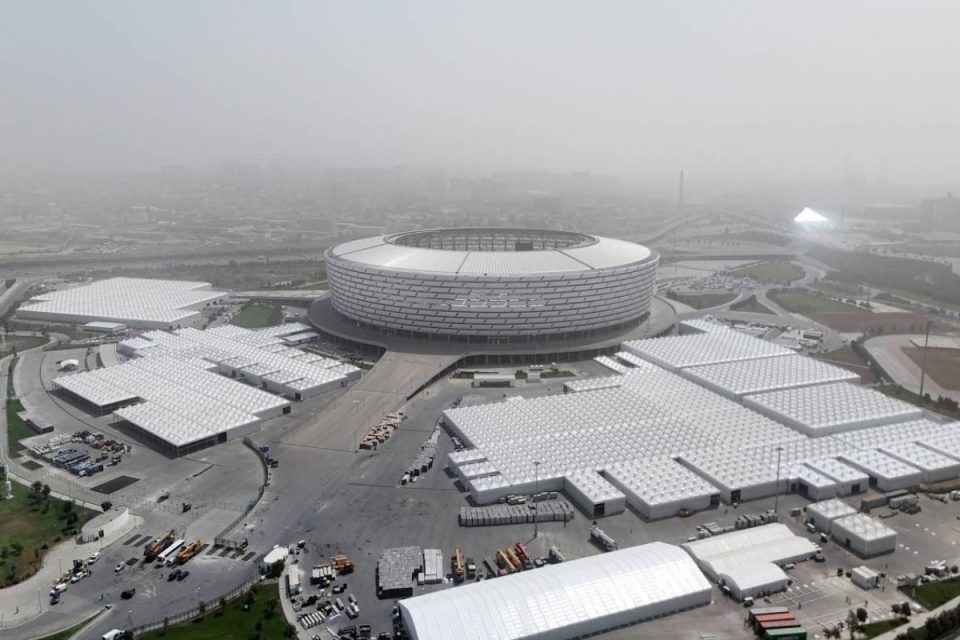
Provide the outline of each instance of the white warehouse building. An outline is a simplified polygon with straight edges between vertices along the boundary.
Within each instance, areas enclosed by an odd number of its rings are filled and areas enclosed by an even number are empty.
[[[711,587],[689,556],[680,548],[659,541],[567,562],[401,600],[399,606],[403,623],[411,640],[565,640],[583,637],[708,604],[711,600]]]
[[[56,323],[79,324],[94,322],[121,323],[129,327],[144,329],[177,329],[187,327],[201,327],[203,323],[203,308],[224,302],[229,295],[224,292],[213,290],[210,283],[140,278],[118,277],[70,288],[45,292],[25,302],[16,312],[18,318]]]

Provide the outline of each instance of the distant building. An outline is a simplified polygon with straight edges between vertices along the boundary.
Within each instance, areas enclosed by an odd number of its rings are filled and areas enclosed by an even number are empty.
[[[960,199],[949,193],[946,197],[923,200],[920,209],[920,217],[922,226],[930,230],[941,230],[960,231]]]

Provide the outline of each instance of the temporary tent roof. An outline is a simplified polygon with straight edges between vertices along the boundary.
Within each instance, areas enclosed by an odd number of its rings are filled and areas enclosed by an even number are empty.
[[[212,290],[210,283],[171,280],[118,277],[99,281],[72,288],[46,292],[24,303],[18,314],[28,318],[55,319],[60,317],[68,321],[84,321],[103,320],[150,326],[174,324],[196,315],[199,308],[224,297],[226,293]]]
[[[408,632],[412,640],[518,640],[526,638],[576,637],[710,603],[711,587],[689,557],[679,548],[659,541],[604,554],[570,561],[529,572],[524,572],[402,600],[398,603]]]
[[[766,358],[683,369],[683,375],[703,385],[732,397],[740,397],[750,394],[783,389],[796,388],[843,381],[859,381],[859,375],[848,370],[833,366],[815,359],[798,355],[793,355],[780,358]]]
[[[764,563],[782,563],[810,557],[817,551],[817,546],[805,538],[795,535],[783,524],[775,523],[751,528],[743,529],[687,543],[681,544],[696,560],[705,573],[714,580],[722,573],[741,583],[748,584],[757,577],[751,575],[753,566]]]
[[[922,417],[922,411],[918,408],[870,389],[847,383],[836,383],[750,395],[744,398],[744,404],[812,436],[826,435],[890,423],[904,422]]]
[[[795,354],[791,350],[760,339],[727,329],[702,334],[682,336],[672,336],[629,341],[622,344],[623,349],[658,365],[671,370],[703,365],[790,355]]]

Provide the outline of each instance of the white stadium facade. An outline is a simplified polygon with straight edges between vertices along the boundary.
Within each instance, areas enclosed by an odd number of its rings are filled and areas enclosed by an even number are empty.
[[[389,335],[457,342],[502,344],[608,335],[637,325],[650,311],[659,256],[648,248],[630,242],[585,234],[551,230],[505,229],[440,229],[387,235],[351,241],[330,248],[325,255],[332,304],[337,314],[351,323]]]

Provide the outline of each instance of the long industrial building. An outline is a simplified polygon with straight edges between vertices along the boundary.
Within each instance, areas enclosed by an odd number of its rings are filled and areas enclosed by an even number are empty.
[[[621,240],[553,230],[499,229],[439,229],[375,237],[348,242],[328,249],[325,256],[332,303],[337,313],[350,322],[388,334],[453,341],[505,343],[600,335],[635,326],[649,312],[654,290],[659,255],[645,247]]]
[[[304,325],[292,323],[255,331],[229,326],[204,331],[185,329],[173,332],[154,331],[122,342],[120,351],[131,357],[125,364],[54,378],[54,386],[89,411],[100,414],[111,413],[158,449],[180,455],[255,432],[262,421],[290,412],[290,401],[274,393],[296,400],[339,387],[359,377],[361,371],[351,365],[285,346],[283,337],[303,331]]]
[[[647,544],[555,565],[401,600],[399,604],[402,619],[409,637],[413,640],[562,640],[582,637],[708,604],[711,599],[711,586],[688,555],[680,548],[660,542]]]
[[[628,503],[646,518],[660,518],[705,508],[723,501],[733,504],[791,490],[816,500],[865,492],[870,486],[883,490],[914,486],[925,480],[960,476],[960,429],[956,423],[940,423],[921,418],[918,408],[849,382],[849,373],[825,363],[810,364],[807,358],[717,324],[698,323],[691,328],[704,333],[627,342],[618,359],[627,369],[621,374],[566,383],[564,395],[517,398],[491,404],[450,409],[443,414],[446,424],[468,447],[448,455],[448,464],[479,503],[488,503],[510,494],[547,490],[564,491],[590,515],[601,516],[622,511]],[[804,406],[813,397],[819,404],[815,407]]]
[[[16,314],[21,319],[70,324],[82,324],[95,321],[118,323],[141,329],[174,329],[203,326],[203,308],[222,303],[229,295],[212,289],[209,283],[199,282],[117,277],[71,288],[47,292],[34,297],[21,305]]]

